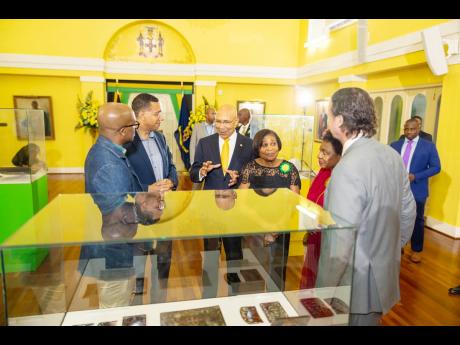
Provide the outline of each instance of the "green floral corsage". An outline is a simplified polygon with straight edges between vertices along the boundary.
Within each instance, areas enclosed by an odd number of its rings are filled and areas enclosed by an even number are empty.
[[[284,174],[288,174],[291,170],[292,169],[291,165],[287,162],[282,162],[284,163],[280,164],[279,168],[280,172]]]

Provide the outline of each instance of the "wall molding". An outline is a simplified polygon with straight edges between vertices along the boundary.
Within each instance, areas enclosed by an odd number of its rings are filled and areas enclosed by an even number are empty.
[[[104,72],[111,73],[132,74],[137,75],[141,75],[145,74],[150,75],[177,76],[195,76],[195,64],[155,64],[145,63],[123,62],[118,62],[110,61],[105,63]]]
[[[368,77],[356,75],[347,75],[345,76],[340,76],[338,79],[339,84],[349,82],[366,82]]]
[[[423,51],[423,44],[421,34],[422,30],[411,33],[388,40],[371,45],[367,47],[367,51],[366,62],[373,62],[418,51]],[[315,63],[305,65],[299,68],[298,78],[303,78],[352,67],[361,64],[358,60],[358,50],[349,52],[325,59],[319,61]],[[456,19],[445,23],[437,25],[443,39],[455,39],[460,37],[460,20]],[[460,57],[456,55],[448,59],[448,64],[455,64],[460,63]]]
[[[236,77],[257,78],[293,79],[297,78],[297,67],[269,67],[242,65],[231,65],[209,64],[196,64],[196,75]]]
[[[358,59],[358,51],[355,50],[299,67],[285,67],[241,65],[203,64],[160,64],[108,61],[98,58],[91,58],[37,55],[0,53],[0,67],[25,68],[63,70],[79,70],[138,75],[183,76],[213,76],[247,78],[296,79],[314,76],[355,66],[361,64]],[[423,50],[421,31],[419,31],[374,44],[367,47],[366,62],[373,62],[414,52]],[[437,25],[439,29],[443,39],[460,39],[460,18],[445,23]],[[453,55],[448,60],[448,64],[460,64],[460,55]]]
[[[199,80],[198,80],[194,82],[195,86],[208,86],[215,87],[217,84],[217,82],[215,81]]]
[[[107,80],[103,77],[97,76],[80,76],[80,81],[83,82],[92,82],[103,83]]]
[[[449,58],[448,58],[447,62],[449,66],[450,65],[460,64],[460,55],[454,55]]]
[[[308,64],[298,68],[297,78],[302,78],[309,77],[342,69],[352,67],[358,64],[358,54],[357,50],[353,51],[342,54],[332,57],[324,59],[314,63]]]
[[[58,168],[54,167],[56,168],[48,168],[48,174],[84,174],[84,167],[72,167]]]
[[[427,215],[426,220],[426,226],[456,239],[460,239],[460,227],[456,227],[438,220]]]
[[[0,53],[0,67],[27,68],[63,70],[75,70],[98,71],[103,71],[105,59],[56,56],[40,55],[18,54]]]

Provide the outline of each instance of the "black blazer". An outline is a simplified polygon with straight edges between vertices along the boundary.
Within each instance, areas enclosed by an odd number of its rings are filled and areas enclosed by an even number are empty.
[[[139,136],[137,132],[136,132],[132,143],[127,144],[125,147],[127,150],[126,155],[132,167],[138,176],[144,190],[147,190],[149,185],[157,182],[150,160]],[[178,181],[177,172],[172,159],[172,155],[166,142],[166,140],[163,134],[159,132],[154,132],[154,139],[158,147],[162,157],[163,165],[163,177],[171,180],[174,185],[174,189],[178,186]]]
[[[190,170],[190,175],[192,182],[199,183],[199,171],[204,161],[211,161],[215,164],[221,164],[219,145],[219,135],[216,133],[207,137],[200,139],[196,148],[195,157],[194,162]],[[238,133],[234,151],[230,161],[228,169],[232,170],[241,171],[243,165],[253,159],[252,140]],[[228,185],[230,181],[229,173],[224,176],[221,166],[209,172],[207,176],[204,179],[204,189],[229,189]],[[239,185],[237,184],[229,188],[235,188]]]

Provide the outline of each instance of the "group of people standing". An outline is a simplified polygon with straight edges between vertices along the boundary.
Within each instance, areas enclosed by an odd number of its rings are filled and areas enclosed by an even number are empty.
[[[339,90],[332,96],[328,113],[328,132],[324,135],[318,158],[321,169],[310,187],[308,198],[351,224],[357,224],[353,273],[350,325],[377,325],[382,315],[399,301],[399,275],[401,250],[411,237],[413,253],[419,253],[423,245],[423,211],[428,192],[428,178],[441,170],[435,145],[419,136],[419,127],[414,131],[415,120],[407,120],[404,131],[405,137],[390,146],[382,144],[373,138],[376,132],[376,119],[373,101],[367,92],[359,88],[345,88]],[[132,107],[117,103],[104,104],[100,109],[98,117],[100,136],[88,154],[85,164],[85,184],[87,193],[118,193],[152,191],[163,192],[175,190],[178,184],[177,173],[164,137],[158,130],[161,123],[161,109],[157,98],[148,94],[140,94],[133,100]],[[293,163],[277,158],[283,144],[277,133],[267,128],[256,132],[250,126],[250,112],[246,109],[238,111],[232,105],[224,105],[217,110],[208,107],[205,122],[195,127],[190,144],[191,162],[190,177],[195,186],[202,185],[204,190],[223,190],[239,188],[288,188],[300,194],[301,184],[299,173]],[[328,282],[339,282],[345,268],[338,266],[334,272],[318,272],[321,262],[321,253],[328,242],[322,241],[320,233],[312,233],[305,241],[309,253],[302,272],[301,288],[314,287],[316,280],[324,281],[326,273]],[[222,240],[227,261],[243,259],[241,237],[227,237]],[[282,244],[287,261],[289,234],[272,234],[266,238],[269,243]],[[205,250],[213,250],[217,242],[204,240]]]

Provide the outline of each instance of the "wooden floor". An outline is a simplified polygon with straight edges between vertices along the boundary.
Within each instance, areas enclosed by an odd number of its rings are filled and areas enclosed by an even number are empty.
[[[418,264],[412,263],[408,258],[410,247],[406,247],[404,256],[402,260],[400,280],[401,292],[401,300],[383,319],[383,325],[460,325],[460,297],[448,296],[447,289],[460,284],[460,240],[455,240],[437,232],[427,228],[425,234],[425,243],[422,262]],[[50,201],[61,193],[84,193],[84,176],[78,174],[56,175],[52,174],[48,176],[49,196]],[[200,252],[202,246],[201,241],[195,240],[175,241],[173,249],[173,262],[175,258]],[[170,276],[184,275],[183,270],[188,270],[188,275],[192,277],[199,277],[201,273],[201,259],[198,253],[195,261],[191,260],[189,267],[172,263]],[[298,285],[298,277],[288,272],[287,277],[286,288],[296,289]],[[289,257],[289,267],[299,267],[303,262],[303,257]],[[70,252],[63,254],[66,259],[78,258],[78,247],[73,247]],[[180,189],[190,189],[191,185],[185,177],[180,179]]]

